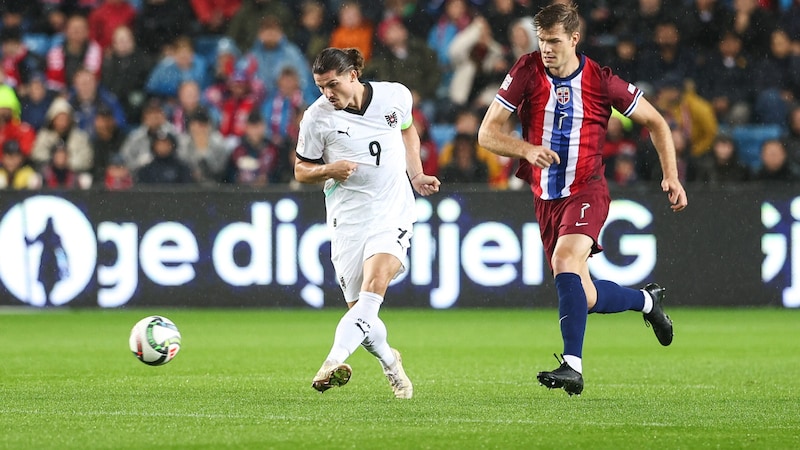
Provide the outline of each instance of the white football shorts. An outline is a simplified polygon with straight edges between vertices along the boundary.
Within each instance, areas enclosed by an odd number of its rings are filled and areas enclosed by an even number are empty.
[[[395,277],[405,271],[404,263],[412,234],[412,225],[380,231],[374,234],[363,233],[359,235],[334,236],[331,242],[331,259],[336,273],[337,281],[343,292],[346,302],[353,302],[358,299],[363,281],[363,262],[375,254],[383,253],[390,254],[398,258],[401,262],[401,266]]]

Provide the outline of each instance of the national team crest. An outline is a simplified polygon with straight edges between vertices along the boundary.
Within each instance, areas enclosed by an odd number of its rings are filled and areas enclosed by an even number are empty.
[[[398,120],[397,113],[393,111],[391,114],[385,116],[387,123],[391,128],[395,128],[398,124]]]
[[[556,96],[557,102],[561,105],[565,105],[569,103],[571,98],[570,88],[566,86],[560,86],[556,88]]]

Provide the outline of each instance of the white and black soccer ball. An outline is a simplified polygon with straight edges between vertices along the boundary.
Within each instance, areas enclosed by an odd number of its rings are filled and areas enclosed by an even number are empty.
[[[181,345],[181,335],[175,324],[167,318],[162,316],[148,316],[137,322],[133,327],[130,334],[129,343],[130,349],[135,357],[145,364],[156,366],[166,364],[174,358],[180,349]]]

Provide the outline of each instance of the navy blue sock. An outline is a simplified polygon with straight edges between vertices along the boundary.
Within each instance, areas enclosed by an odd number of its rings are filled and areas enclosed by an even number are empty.
[[[582,358],[582,349],[588,315],[586,295],[581,282],[580,276],[574,273],[561,273],[555,276],[555,283],[558,294],[560,325],[564,346],[563,355],[572,355]]]
[[[593,281],[597,291],[597,299],[596,303],[589,313],[615,313],[629,310],[642,311],[644,307],[645,300],[643,294],[640,290],[622,287],[615,283],[610,281],[600,280]]]

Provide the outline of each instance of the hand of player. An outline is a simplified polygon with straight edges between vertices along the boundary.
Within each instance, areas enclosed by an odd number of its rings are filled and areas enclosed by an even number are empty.
[[[354,162],[344,160],[340,160],[333,163],[328,164],[327,171],[328,177],[340,182],[344,182],[356,171],[358,164]]]
[[[675,178],[671,178],[669,179],[664,179],[661,183],[662,190],[668,193],[668,198],[671,205],[671,209],[675,212],[682,211],[688,205],[688,201],[686,193],[680,182]]]
[[[542,169],[547,168],[553,164],[560,164],[560,156],[554,151],[541,146],[530,146],[525,159],[530,163]]]
[[[411,183],[416,192],[423,196],[428,196],[439,191],[440,181],[437,177],[424,174],[423,172],[415,176],[411,181]]]

